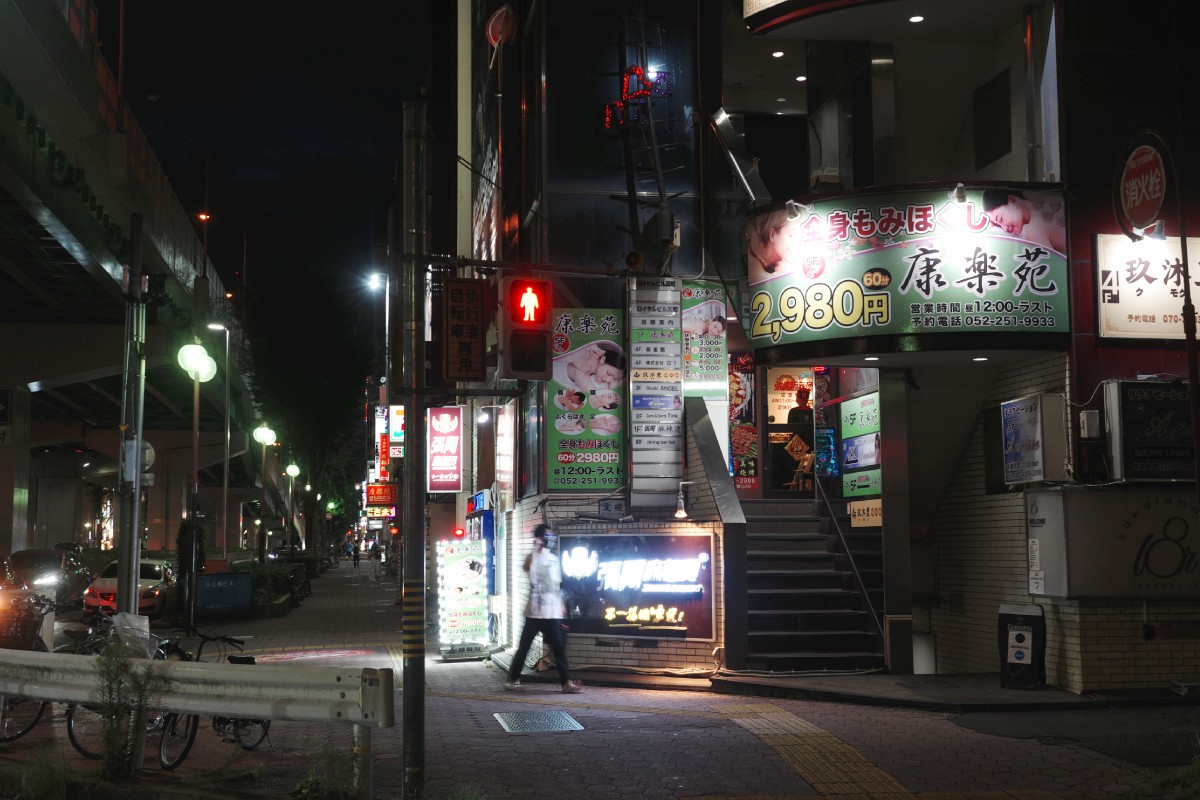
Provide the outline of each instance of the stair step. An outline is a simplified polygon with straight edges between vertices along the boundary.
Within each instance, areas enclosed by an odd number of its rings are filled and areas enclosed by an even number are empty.
[[[817,609],[757,609],[748,611],[749,624],[748,628],[750,632],[794,631],[852,631],[871,632],[876,630],[871,620],[871,616],[867,611],[839,608]]]
[[[869,652],[825,652],[817,653],[792,652],[788,653],[747,654],[747,668],[752,670],[775,671],[819,671],[856,670],[884,667],[883,653]]]
[[[745,537],[747,602],[746,669],[769,671],[826,671],[876,669],[883,667],[882,640],[846,551],[855,556],[854,563],[871,599],[882,595],[882,535],[877,531],[851,531],[848,520],[842,521],[841,537],[822,507],[811,500],[770,499],[741,501],[746,521]]]
[[[794,590],[819,588],[826,589],[849,588],[848,573],[832,570],[778,569],[763,569],[747,570],[746,577],[748,586],[751,591],[765,589]]]
[[[799,652],[803,653],[837,651],[859,651],[866,652],[875,650],[878,637],[863,631],[842,631],[838,632],[751,632],[748,639],[747,655],[767,655],[779,652]]]
[[[800,553],[776,553],[758,551],[747,553],[748,567],[751,572],[778,571],[788,571],[829,572],[836,571],[841,557],[837,554],[826,552]]]

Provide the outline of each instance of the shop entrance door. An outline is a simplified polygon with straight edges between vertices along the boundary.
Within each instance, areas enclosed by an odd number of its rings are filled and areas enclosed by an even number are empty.
[[[766,420],[763,445],[763,483],[764,497],[803,499],[810,499],[814,493],[814,416],[811,404],[812,368],[785,367],[766,369],[763,397],[762,419]]]

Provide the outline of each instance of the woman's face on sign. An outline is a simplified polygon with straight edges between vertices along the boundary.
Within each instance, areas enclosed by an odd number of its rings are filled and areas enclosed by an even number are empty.
[[[596,370],[594,374],[595,382],[599,385],[610,387],[615,387],[623,380],[624,374],[622,370],[608,363],[602,363]]]
[[[1020,234],[1026,224],[1025,215],[1025,210],[1018,199],[1010,197],[1009,202],[1005,205],[993,209],[987,213],[993,224],[1010,234],[1015,236]]]

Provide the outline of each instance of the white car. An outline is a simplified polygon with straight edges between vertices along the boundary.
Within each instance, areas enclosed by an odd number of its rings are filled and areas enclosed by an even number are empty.
[[[168,598],[168,593],[175,583],[175,570],[169,562],[158,560],[142,560],[139,567],[138,590],[138,613],[153,618],[160,616],[165,610]],[[88,588],[84,597],[84,610],[86,614],[93,614],[99,611],[110,615],[117,612],[117,592],[119,569],[119,561],[112,561],[104,568]]]

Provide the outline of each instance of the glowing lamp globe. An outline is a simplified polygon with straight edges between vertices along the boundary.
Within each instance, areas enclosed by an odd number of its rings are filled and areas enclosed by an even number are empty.
[[[253,438],[259,443],[264,446],[272,445],[275,441],[275,432],[266,425],[262,425],[253,431]]]

